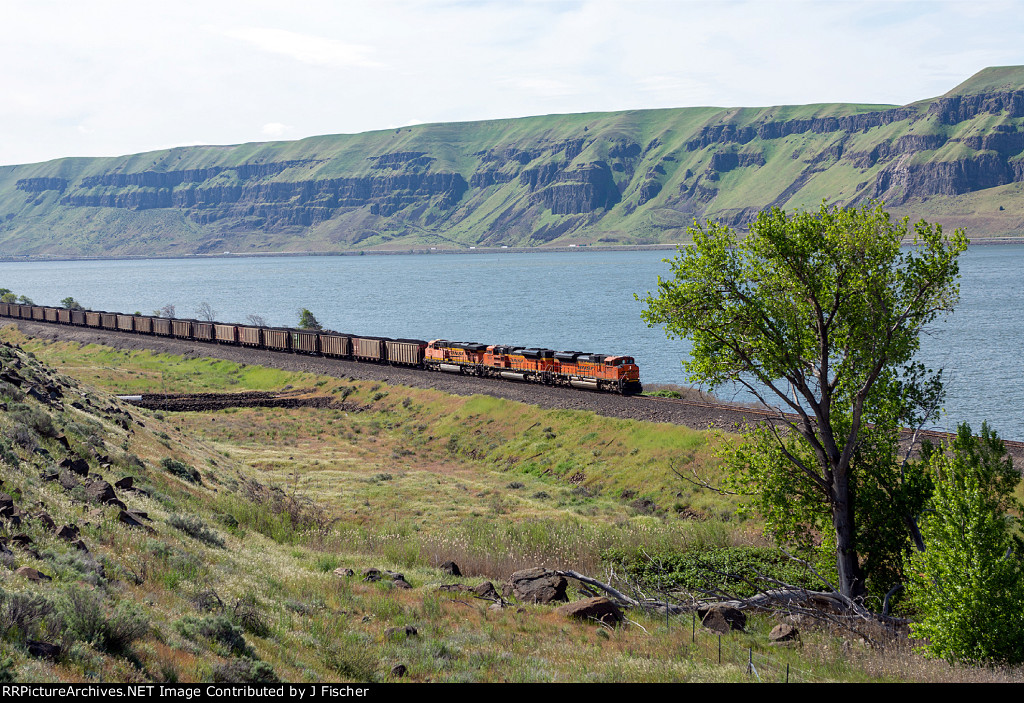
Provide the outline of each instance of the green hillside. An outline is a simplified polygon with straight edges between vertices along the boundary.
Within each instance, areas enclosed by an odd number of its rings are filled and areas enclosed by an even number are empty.
[[[434,124],[349,135],[326,135],[297,141],[179,148],[111,158],[69,158],[36,164],[0,167],[0,256],[172,255],[438,247],[564,245],[570,243],[635,245],[679,241],[694,218],[716,218],[741,226],[765,207],[812,208],[824,201],[848,205],[878,197],[899,213],[970,227],[972,237],[1019,235],[1024,229],[1024,202],[1018,196],[1024,176],[1024,67],[986,68],[943,96],[905,106],[836,104],[750,108],[694,108],[558,115],[467,123]]]

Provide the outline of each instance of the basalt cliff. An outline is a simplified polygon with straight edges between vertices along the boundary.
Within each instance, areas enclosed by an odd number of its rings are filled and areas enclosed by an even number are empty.
[[[945,95],[904,106],[836,104],[758,108],[691,108],[563,115],[467,123],[425,125],[353,135],[322,136],[296,141],[189,147],[111,158],[68,158],[37,164],[0,167],[0,257],[164,255],[279,252],[586,244],[638,244],[682,241],[693,219],[717,219],[741,227],[763,209],[776,206],[791,210],[880,200],[897,213],[967,228],[971,237],[1024,235],[1024,67],[986,68]]]

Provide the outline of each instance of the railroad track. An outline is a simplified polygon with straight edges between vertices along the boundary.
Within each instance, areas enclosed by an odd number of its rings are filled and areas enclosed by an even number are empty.
[[[708,402],[647,396],[628,396],[505,381],[439,374],[408,367],[395,367],[229,346],[201,345],[171,338],[131,335],[110,330],[49,324],[23,320],[0,319],[0,327],[17,324],[25,334],[45,339],[101,344],[128,350],[147,349],[165,353],[226,359],[238,363],[255,364],[289,370],[428,388],[458,395],[484,394],[553,409],[588,410],[600,415],[635,420],[676,424],[702,430],[710,428],[731,431],[737,426],[773,417],[771,410],[723,402]],[[1020,465],[1024,465],[1024,442],[1006,440],[1006,445]],[[950,433],[928,430],[922,435],[938,441],[951,437]]]
[[[645,399],[660,402],[685,405],[689,407],[713,410],[725,410],[744,415],[749,415],[766,419],[778,418],[779,414],[775,411],[761,408],[754,408],[737,404],[704,402],[681,399],[652,396],[641,396]],[[957,434],[943,431],[923,429],[917,432],[918,440],[925,439],[931,439],[941,442],[954,438]],[[1003,441],[1008,450],[1017,455],[1024,455],[1024,441],[1004,440]],[[798,415],[790,413],[781,413],[785,419],[796,421],[800,419]],[[902,432],[906,437],[913,435],[914,430],[905,427]]]

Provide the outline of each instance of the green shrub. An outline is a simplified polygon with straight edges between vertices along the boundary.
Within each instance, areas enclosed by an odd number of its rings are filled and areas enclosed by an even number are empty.
[[[219,548],[224,548],[225,544],[224,540],[215,532],[211,529],[199,518],[195,516],[190,516],[175,514],[168,517],[168,522],[171,526],[208,545]]]
[[[274,684],[281,682],[271,666],[265,662],[246,657],[228,660],[213,667],[213,682],[218,683]]]
[[[65,632],[73,638],[90,644],[100,650],[115,654],[126,652],[132,643],[149,633],[149,621],[139,608],[131,601],[122,601],[112,610],[106,607],[99,592],[77,587],[73,587],[64,593],[57,606],[65,624]]]
[[[28,639],[42,639],[41,633],[45,623],[55,611],[55,605],[43,595],[28,593],[5,593],[0,590],[0,639],[22,643]]]
[[[726,547],[685,551],[655,550],[634,550],[623,548],[606,550],[602,555],[603,559],[623,569],[628,575],[642,584],[660,590],[684,590],[696,593],[714,593],[739,598],[755,595],[759,589],[776,588],[780,582],[813,590],[821,590],[825,585],[804,566],[777,549],[761,547]]]
[[[245,640],[242,628],[235,624],[226,615],[211,615],[199,618],[192,616],[185,616],[175,624],[177,631],[184,637],[196,642],[204,640],[210,642],[214,649],[224,656],[254,656]]]
[[[201,476],[197,469],[181,461],[170,458],[164,458],[161,462],[162,468],[173,475],[185,481],[201,485],[202,483]]]
[[[956,440],[944,451],[925,451],[926,460],[933,472],[934,492],[920,526],[927,550],[912,555],[908,597],[922,618],[912,625],[911,636],[925,641],[920,650],[926,654],[954,661],[1019,663],[1024,661],[1024,543],[1016,533],[1016,520],[1010,513],[1020,514],[1021,508],[1013,493],[1021,478],[1002,441],[983,423],[980,439],[972,436],[969,425],[961,424]]]

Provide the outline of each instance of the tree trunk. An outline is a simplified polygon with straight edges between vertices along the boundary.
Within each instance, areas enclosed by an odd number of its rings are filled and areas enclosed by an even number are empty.
[[[850,493],[848,479],[845,475],[835,481],[834,501],[832,505],[833,520],[836,536],[836,553],[840,592],[843,596],[855,600],[862,597],[866,592],[864,580],[855,543],[855,527],[853,505],[853,497]]]

